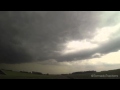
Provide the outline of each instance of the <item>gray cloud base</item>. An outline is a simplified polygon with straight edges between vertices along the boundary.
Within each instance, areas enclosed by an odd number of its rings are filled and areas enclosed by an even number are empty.
[[[65,48],[62,44],[68,41],[73,40],[81,40],[85,38],[89,38],[93,37],[93,33],[96,27],[99,23],[99,20],[98,15],[103,12],[99,12],[81,11],[82,12],[70,11],[72,12],[66,11],[39,11],[1,11],[0,14],[0,59],[0,63],[20,63],[37,61],[37,60],[41,61],[51,59],[55,59],[59,61],[72,60],[74,60],[74,58],[82,60],[83,59],[91,58],[91,57],[94,53],[99,52],[104,54],[105,53],[112,52],[110,51],[119,49],[120,44],[116,41],[110,42],[107,44],[95,50],[86,50],[81,53],[82,52],[80,52],[69,54],[65,56],[60,56],[59,53],[55,52],[56,51],[60,51],[64,49]],[[117,46],[115,47],[113,43],[117,43]],[[106,51],[103,48],[107,48]],[[108,45],[111,44],[111,46]]]

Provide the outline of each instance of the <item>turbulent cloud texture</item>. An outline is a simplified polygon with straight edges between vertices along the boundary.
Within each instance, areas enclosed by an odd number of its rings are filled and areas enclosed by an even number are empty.
[[[120,27],[120,22],[119,24],[120,16],[120,12],[114,11],[115,12],[91,11],[0,11],[0,63],[18,63],[31,62],[42,61],[46,60],[53,59],[57,60],[58,62],[65,61],[81,60],[88,59],[96,57],[100,57],[105,54],[112,52],[114,52],[120,49],[120,42],[119,44],[120,37],[119,33]]]

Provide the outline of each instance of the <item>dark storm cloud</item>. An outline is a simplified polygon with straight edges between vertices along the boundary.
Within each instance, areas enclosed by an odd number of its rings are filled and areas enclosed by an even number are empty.
[[[113,39],[112,39],[108,42],[100,46],[96,51],[97,51],[102,54],[106,54],[110,52],[115,52],[119,50],[120,50],[120,37],[118,37]]]
[[[10,12],[6,11],[5,12],[1,11],[0,14],[0,54],[1,52],[0,58],[0,62],[7,63],[21,63],[39,60],[56,59],[59,57],[59,53],[55,53],[58,51],[60,51],[64,49],[65,48],[61,45],[67,41],[72,40],[81,40],[84,38],[88,38],[92,37],[92,33],[90,34],[89,32],[93,32],[96,27],[98,20],[98,16],[100,12],[86,12],[88,11],[82,12],[84,11],[78,12],[68,12],[62,11],[64,12],[58,11],[52,11],[46,12],[48,11],[43,12],[37,11],[34,12],[30,11],[8,11]],[[81,55],[78,54],[74,56],[74,54],[71,56],[72,55],[64,56],[68,59],[66,60],[71,60],[72,58],[71,59],[72,56],[80,59],[88,57],[92,54],[89,54],[91,51],[84,54],[85,50],[82,55],[82,52]],[[64,60],[62,56],[61,59],[63,59]]]
[[[36,35],[32,35],[35,37],[31,39],[30,38],[30,43],[32,39],[34,42],[34,44],[29,44],[28,46],[32,47],[32,49],[29,48],[29,50],[32,50],[30,51],[35,53],[34,54],[38,60],[53,59],[59,57],[59,53],[53,52],[56,51],[60,51],[64,49],[64,48],[61,44],[65,43],[67,41],[71,40],[75,40],[80,39],[78,40],[85,38],[87,35],[87,38],[91,37],[93,35],[88,33],[94,31],[95,26],[97,21],[97,14],[99,13],[89,12],[56,12],[52,11],[54,12],[46,12],[44,15],[42,14],[42,21],[38,19],[37,23],[35,24],[34,31],[35,29],[34,34]],[[38,12],[37,14],[41,14],[41,13]]]
[[[21,38],[21,35],[18,35],[23,31],[19,31],[22,29],[18,27],[18,28],[14,25],[16,24],[22,19],[18,16],[19,14],[19,12],[17,12],[11,16],[10,14],[12,13],[8,12],[2,12],[1,10],[0,15],[0,63],[13,63],[17,62],[18,63],[31,61],[32,59],[31,55],[27,51],[22,45],[19,39],[20,36]],[[22,23],[21,21],[19,24]],[[19,18],[19,20],[16,19]]]

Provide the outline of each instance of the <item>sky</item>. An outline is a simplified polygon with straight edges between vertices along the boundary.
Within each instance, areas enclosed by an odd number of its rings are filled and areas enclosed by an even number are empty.
[[[107,70],[116,69],[120,68],[120,15],[120,11],[0,11],[0,68],[15,70],[32,71],[36,71],[44,73],[57,74],[66,73],[70,73],[78,71],[84,71],[93,70],[100,71]]]

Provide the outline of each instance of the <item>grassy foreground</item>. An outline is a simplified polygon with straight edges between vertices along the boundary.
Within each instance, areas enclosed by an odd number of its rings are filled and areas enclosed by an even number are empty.
[[[118,70],[112,70],[99,72],[93,73],[89,74],[91,73],[87,74],[72,74],[58,75],[40,75],[28,73],[24,73],[13,71],[1,70],[7,75],[0,75],[0,79],[120,79],[120,69],[116,69]]]

